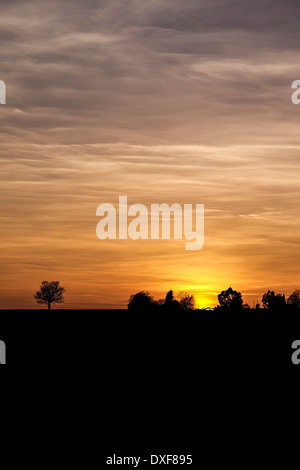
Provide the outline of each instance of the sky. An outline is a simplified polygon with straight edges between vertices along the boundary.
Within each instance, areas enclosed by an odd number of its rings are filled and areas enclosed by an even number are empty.
[[[300,4],[298,0],[148,0],[105,0],[27,1],[1,0],[0,31],[0,79],[6,83],[6,105],[0,105],[1,213],[0,308],[39,308],[33,297],[42,280],[58,280],[66,289],[64,308],[125,308],[130,295],[148,289],[156,299],[163,298],[169,289],[194,293],[199,308],[217,305],[217,294],[230,286],[242,292],[244,301],[251,305],[269,289],[288,295],[300,286],[299,206],[300,202],[300,107],[291,103],[291,83],[300,78],[299,52],[300,48],[299,22]],[[120,195],[127,195],[129,204],[181,203],[205,204],[205,240],[202,251],[185,251],[185,240],[99,240],[96,235],[96,208],[103,203],[117,204]]]

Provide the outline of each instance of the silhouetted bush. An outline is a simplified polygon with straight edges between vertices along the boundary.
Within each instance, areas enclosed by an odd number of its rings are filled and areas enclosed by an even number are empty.
[[[152,297],[148,291],[142,291],[130,296],[128,306],[128,310],[133,311],[146,311],[153,310],[156,306]]]

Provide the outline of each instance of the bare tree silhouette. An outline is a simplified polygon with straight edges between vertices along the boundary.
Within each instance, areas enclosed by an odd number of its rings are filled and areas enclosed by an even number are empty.
[[[52,309],[51,308],[51,303],[64,303],[64,296],[65,288],[59,285],[59,281],[52,281],[50,282],[46,281],[42,281],[39,291],[37,291],[34,297],[37,301],[37,303],[42,304],[48,304],[48,310]]]
[[[179,303],[181,311],[182,310],[194,310],[195,308],[195,297],[187,292],[180,292],[178,295]]]
[[[299,309],[300,307],[300,290],[295,290],[289,297],[287,301],[288,304],[293,306],[295,308]]]

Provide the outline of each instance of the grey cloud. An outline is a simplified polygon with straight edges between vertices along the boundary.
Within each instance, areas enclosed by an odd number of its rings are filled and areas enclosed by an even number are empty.
[[[196,1],[127,1],[82,2],[78,0],[63,2],[9,2],[4,4],[0,23],[3,27],[2,36],[8,38],[0,52],[3,79],[7,82],[8,105],[26,113],[1,115],[0,122],[11,134],[29,138],[41,142],[46,138],[60,143],[117,141],[142,142],[213,143],[216,138],[226,143],[227,136],[237,142],[246,141],[240,124],[247,122],[248,134],[261,138],[258,120],[265,121],[267,127],[278,128],[284,115],[285,119],[293,118],[290,106],[290,84],[300,71],[294,54],[299,42],[298,32],[294,31],[296,2]],[[281,103],[280,116],[275,110]],[[227,132],[232,128],[236,129],[233,135]],[[259,28],[260,22],[266,26],[263,30]],[[271,139],[271,134],[263,139]]]

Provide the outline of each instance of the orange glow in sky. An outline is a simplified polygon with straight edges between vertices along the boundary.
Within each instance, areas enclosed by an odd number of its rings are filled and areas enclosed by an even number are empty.
[[[125,308],[130,295],[148,289],[156,299],[163,298],[168,290],[189,292],[195,295],[197,305],[208,308],[217,304],[217,294],[230,286],[242,292],[244,301],[252,305],[269,289],[288,295],[300,286],[300,220],[299,216],[300,198],[300,107],[291,104],[291,82],[300,77],[300,71],[292,50],[293,45],[274,34],[272,28],[256,32],[242,23],[219,25],[222,17],[214,14],[207,1],[202,5],[206,12],[196,25],[192,20],[200,2],[192,2],[194,10],[183,13],[183,2],[173,1],[174,15],[168,13],[162,2],[126,2],[128,10],[117,0],[101,8],[90,2],[65,16],[63,2],[53,3],[24,2],[15,9],[11,1],[1,7],[0,27],[5,26],[4,41],[0,51],[1,79],[6,82],[7,104],[0,107],[1,209],[0,308],[39,308],[33,297],[42,280],[58,280],[66,289],[66,302],[60,308]],[[129,204],[205,204],[205,237],[203,250],[186,252],[184,240],[99,240],[96,235],[96,208],[103,203],[117,204],[119,195],[127,195]],[[207,17],[212,18],[208,25],[200,23]],[[21,30],[12,42],[10,36]],[[299,38],[298,28],[293,37]]]

